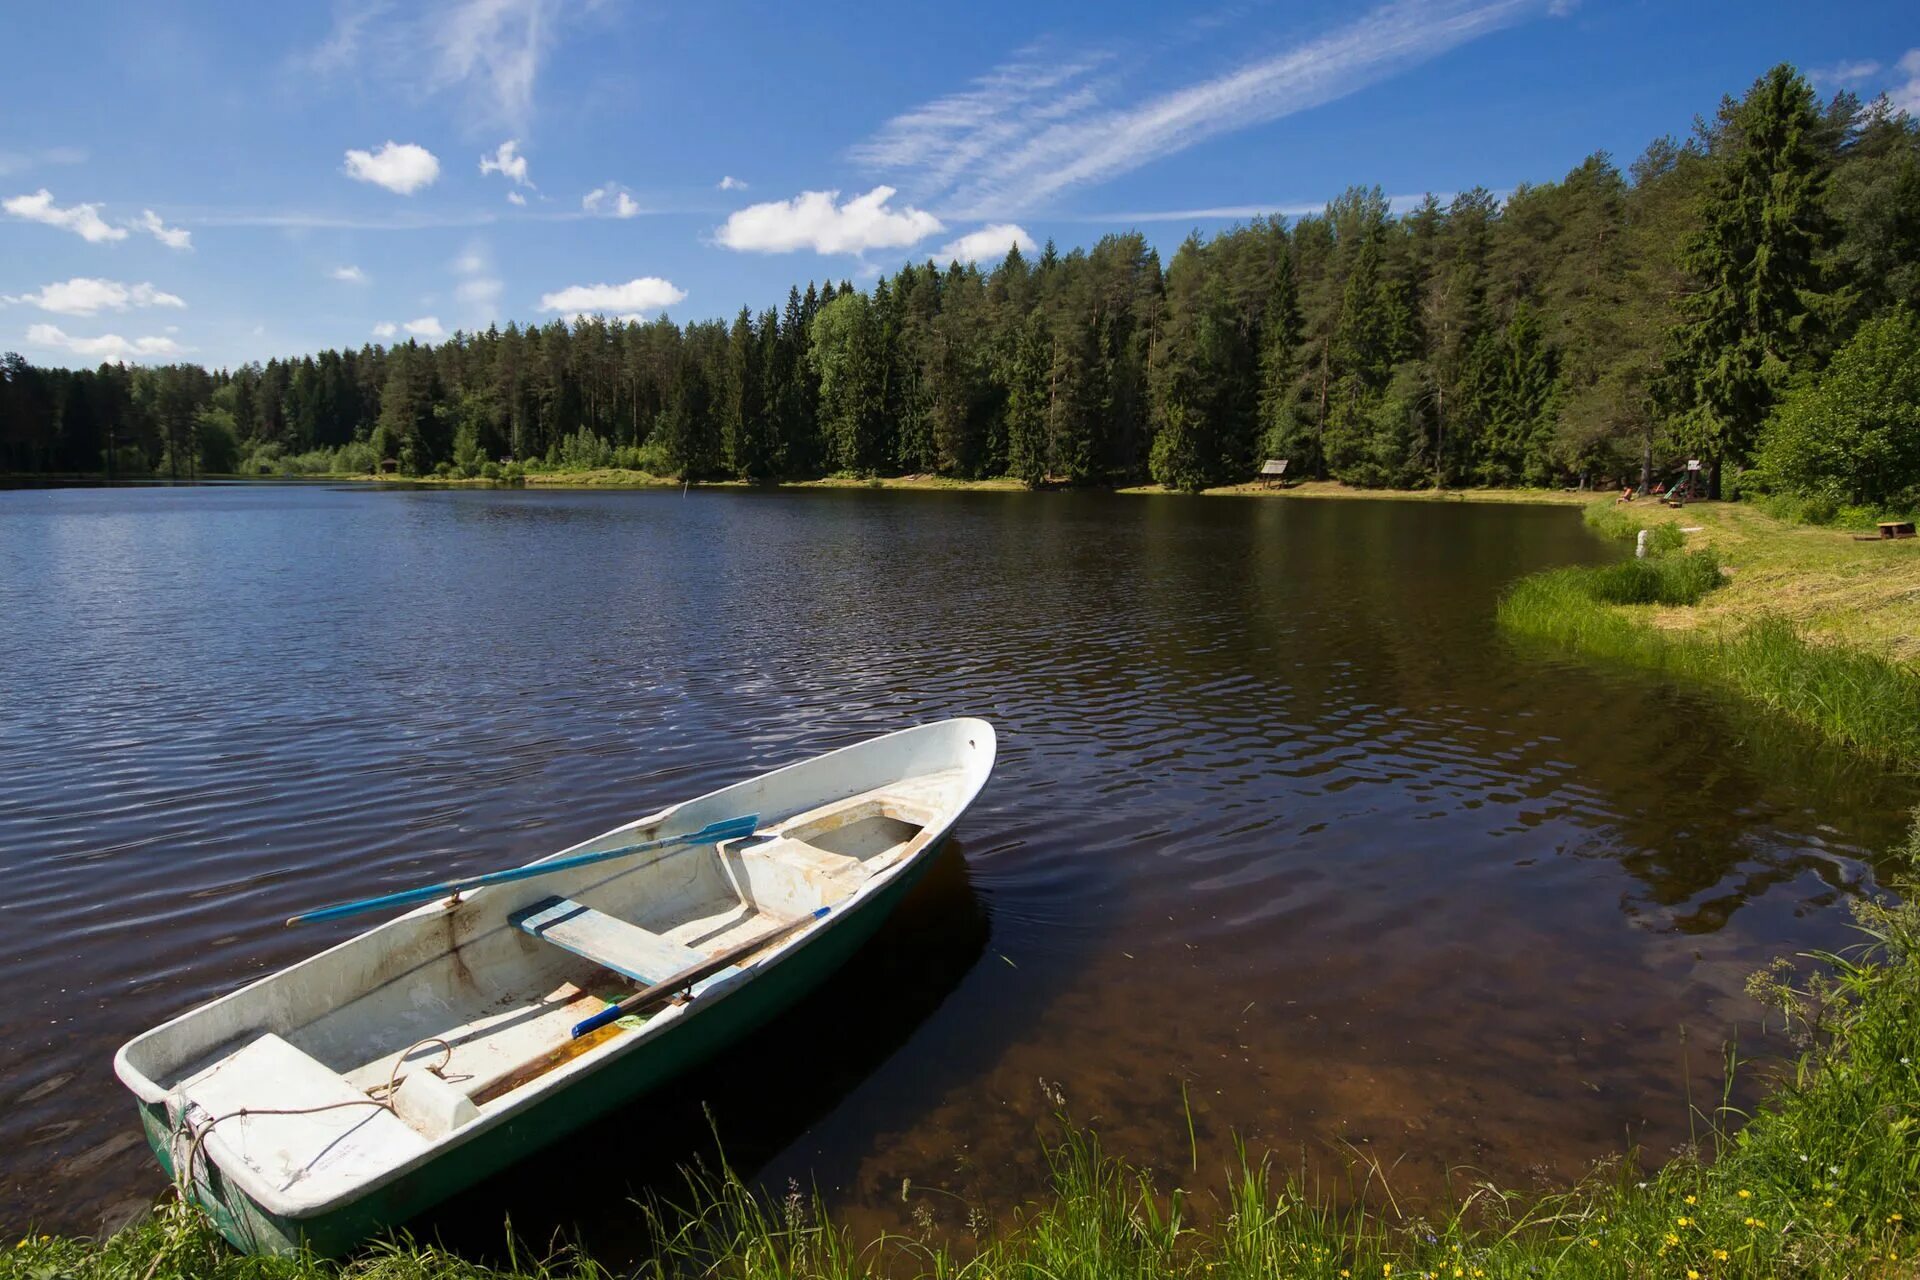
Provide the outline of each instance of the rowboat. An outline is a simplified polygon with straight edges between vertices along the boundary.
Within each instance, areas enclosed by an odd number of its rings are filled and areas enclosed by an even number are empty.
[[[849,958],[906,893],[988,778],[997,751],[994,729],[982,719],[960,718],[913,727],[803,761],[656,812],[524,867],[461,883],[401,916],[141,1034],[117,1051],[114,1070],[135,1096],[148,1142],[166,1172],[236,1246],[249,1252],[339,1254],[687,1070],[787,1007]]]

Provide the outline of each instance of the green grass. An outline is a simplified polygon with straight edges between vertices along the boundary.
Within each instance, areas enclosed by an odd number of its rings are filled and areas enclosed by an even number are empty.
[[[1622,1155],[1559,1194],[1521,1193],[1464,1180],[1444,1212],[1401,1214],[1378,1166],[1353,1166],[1354,1193],[1333,1198],[1247,1154],[1212,1178],[1185,1169],[1178,1187],[1103,1151],[1096,1134],[1067,1125],[1050,1151],[1052,1190],[999,1223],[969,1218],[978,1246],[964,1250],[934,1232],[929,1217],[908,1218],[898,1233],[860,1242],[804,1195],[767,1200],[728,1172],[690,1175],[684,1196],[640,1206],[654,1249],[629,1274],[648,1280],[862,1280],[877,1276],[956,1280],[1268,1280],[1281,1276],[1519,1278],[1915,1276],[1913,1223],[1920,1171],[1920,904],[1872,898],[1854,906],[1862,943],[1847,952],[1778,962],[1749,983],[1797,1043],[1796,1060],[1777,1066],[1773,1095],[1749,1118],[1722,1104],[1700,1110],[1697,1142],[1653,1171]],[[503,1277],[594,1280],[614,1274],[573,1250],[542,1257],[511,1249],[507,1267],[494,1271],[404,1239],[380,1243],[342,1264],[306,1258],[247,1259],[228,1250],[195,1211],[173,1204],[104,1241],[29,1236],[0,1257],[0,1280],[498,1280]],[[1910,870],[1920,857],[1920,814],[1901,863]]]
[[[1709,548],[1686,554],[1637,558],[1585,571],[1579,582],[1596,602],[1614,604],[1656,604],[1674,606],[1695,604],[1724,580],[1716,554]]]
[[[1500,601],[1497,618],[1509,633],[1561,647],[1585,657],[1686,678],[1733,693],[1897,769],[1920,771],[1920,673],[1907,663],[1850,643],[1844,632],[1815,635],[1761,603],[1743,612],[1716,615],[1717,626],[1691,626],[1693,608],[1716,598],[1726,578],[1713,546],[1682,553],[1687,537],[1664,511],[1658,523],[1643,525],[1648,513],[1599,503],[1584,514],[1589,526],[1606,536],[1633,541],[1641,527],[1649,527],[1652,556],[1603,566],[1553,570],[1520,580]],[[1776,551],[1764,532],[1736,545],[1755,559],[1770,551],[1775,561],[1767,588],[1778,600],[1792,600],[1796,562]],[[1876,578],[1862,573],[1854,581],[1870,589]],[[1800,570],[1808,578],[1825,571],[1818,564]]]

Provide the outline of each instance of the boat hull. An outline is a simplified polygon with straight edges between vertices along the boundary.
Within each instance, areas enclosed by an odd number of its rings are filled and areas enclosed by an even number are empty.
[[[832,928],[821,931],[754,979],[707,1003],[697,998],[672,1032],[620,1055],[508,1120],[442,1152],[437,1159],[349,1203],[312,1217],[290,1218],[266,1210],[210,1162],[202,1162],[192,1191],[224,1237],[245,1252],[281,1254],[304,1250],[335,1257],[383,1231],[402,1224],[452,1196],[641,1097],[715,1055],[792,1006],[847,962],[881,925],[924,874],[946,839],[942,836]],[[138,1109],[147,1141],[169,1177],[177,1180],[165,1103],[142,1103]]]

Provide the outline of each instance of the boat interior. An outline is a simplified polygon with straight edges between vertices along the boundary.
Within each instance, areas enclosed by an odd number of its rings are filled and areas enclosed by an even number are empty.
[[[221,1118],[215,1138],[223,1167],[238,1156],[281,1191],[322,1200],[410,1159],[493,1109],[509,1107],[559,1070],[655,1020],[680,1016],[676,1005],[659,1006],[645,1019],[624,1018],[575,1041],[572,1026],[640,988],[650,987],[854,894],[869,879],[920,850],[971,785],[966,769],[921,774],[787,816],[741,839],[642,854],[479,891],[453,907],[441,904],[370,932],[200,1012],[231,1006],[217,1022],[193,1030],[191,1017],[132,1043],[127,1061],[164,1090],[177,1129]],[[752,964],[807,936],[803,928],[738,961]],[[229,1114],[263,1107],[322,1110],[279,1116]],[[739,971],[731,967],[691,987],[693,994]]]

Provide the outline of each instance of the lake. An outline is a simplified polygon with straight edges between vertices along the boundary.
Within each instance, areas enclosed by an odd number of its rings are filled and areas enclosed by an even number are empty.
[[[674,1187],[673,1167],[715,1150],[776,1189],[813,1185],[854,1224],[905,1229],[917,1208],[958,1234],[973,1203],[1002,1218],[1044,1184],[1043,1143],[1061,1111],[1188,1187],[1218,1186],[1236,1134],[1285,1165],[1335,1170],[1345,1149],[1393,1163],[1396,1190],[1431,1195],[1461,1165],[1509,1182],[1566,1178],[1631,1143],[1660,1157],[1690,1134],[1688,1106],[1719,1098],[1722,1041],[1768,1047],[1743,979],[1773,954],[1850,942],[1845,903],[1902,828],[1912,790],[1759,714],[1635,673],[1600,671],[1504,641],[1492,612],[1503,586],[1536,568],[1615,557],[1566,507],[904,491],[444,491],[269,485],[0,491],[0,1219],[91,1232],[149,1202],[162,1185],[109,1060],[130,1034],[358,930],[364,921],[284,929],[293,910],[526,860],[712,786],[923,719],[978,713],[1000,732],[998,772],[927,880],[857,961],[803,1006],[700,1074],[442,1208],[419,1229],[484,1250],[506,1216],[535,1241],[562,1227],[617,1258],[633,1237],[631,1194]]]

